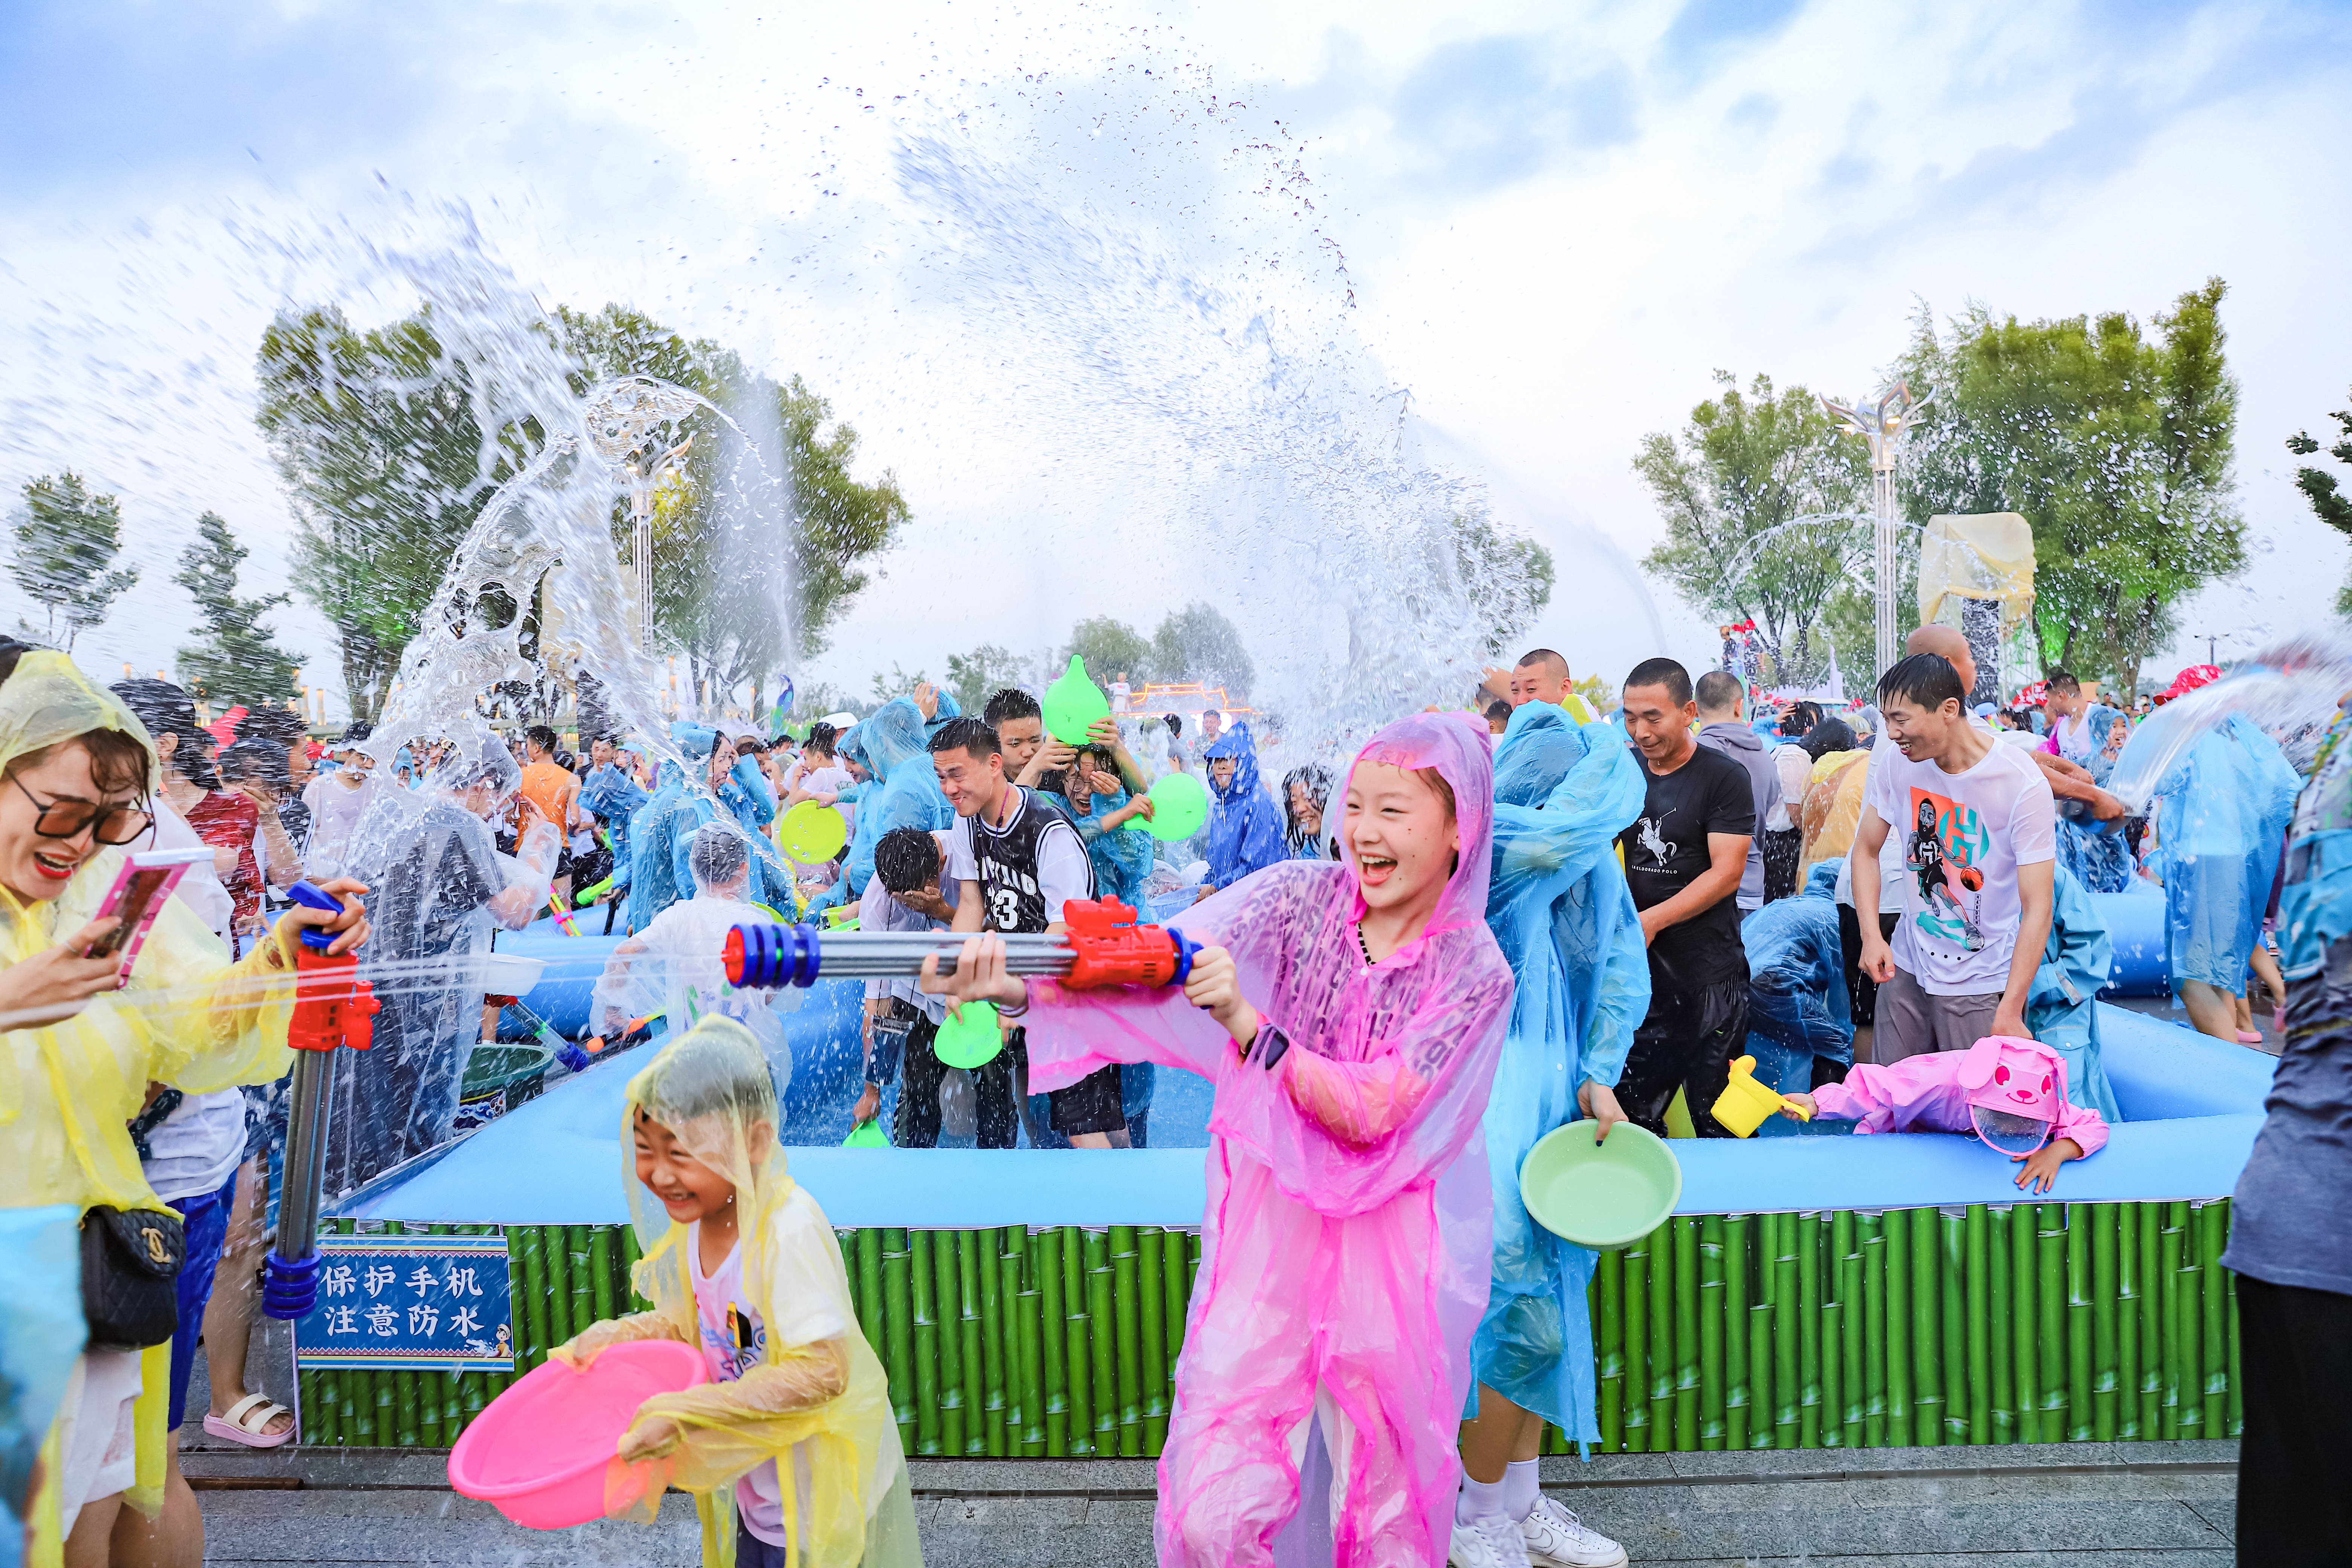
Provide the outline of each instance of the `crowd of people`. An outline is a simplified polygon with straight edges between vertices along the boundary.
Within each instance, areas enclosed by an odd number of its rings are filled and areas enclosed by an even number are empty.
[[[624,1143],[635,1149],[654,1312],[597,1326],[562,1354],[653,1334],[706,1343],[714,1312],[751,1336],[733,1341],[710,1394],[647,1405],[621,1449],[656,1499],[669,1480],[725,1501],[740,1561],[920,1561],[886,1397],[814,1201],[779,1179],[791,997],[733,990],[718,973],[729,926],[756,916],[965,934],[955,973],[866,983],[855,1121],[873,1122],[895,1089],[888,1141],[940,1142],[966,1093],[974,1143],[1110,1150],[1146,1143],[1161,1068],[1213,1087],[1204,1258],[1161,1469],[1163,1562],[1255,1561],[1301,1505],[1297,1467],[1312,1430],[1329,1457],[1303,1505],[1324,1510],[1340,1558],[1592,1567],[1623,1552],[1535,1484],[1546,1422],[1597,1438],[1586,1290],[1594,1258],[1533,1219],[1517,1173],[1537,1141],[1584,1115],[1669,1136],[1732,1137],[1713,1114],[1735,1060],[1822,1123],[1970,1134],[2015,1160],[2017,1185],[2046,1193],[2066,1162],[2097,1154],[2116,1115],[2091,999],[2107,980],[2107,931],[2093,895],[2161,884],[2174,984],[2198,1029],[2246,1044],[2256,994],[2283,1018],[2289,984],[2272,938],[2317,873],[2287,853],[2300,776],[2276,739],[2229,716],[2197,737],[2142,809],[2108,789],[2135,719],[2053,670],[2036,708],[1970,704],[1969,644],[1950,627],[1922,627],[1870,701],[1767,703],[1728,670],[1632,668],[1601,716],[1548,648],[1492,673],[1462,713],[1427,711],[1380,730],[1345,768],[1292,766],[1275,785],[1247,716],[1201,714],[1191,745],[1115,709],[1081,738],[1048,731],[1037,697],[1017,687],[973,713],[929,686],[803,732],[680,721],[660,735],[466,731],[381,743],[362,725],[314,741],[297,714],[258,706],[215,724],[160,679],[99,688],[62,654],[0,647],[0,1137],[20,1202],[169,1216],[183,1258],[165,1338],[90,1336],[43,1459],[34,1531],[64,1562],[196,1563],[202,1519],[175,1462],[191,1366],[201,1336],[210,1380],[207,1431],[266,1448],[294,1435],[244,1365],[283,1156],[291,943],[306,926],[358,952],[383,1003],[373,1047],[340,1074],[326,1166],[330,1194],[348,1193],[453,1134],[464,1064],[500,1009],[484,999],[492,928],[520,930],[550,912],[563,928],[620,937],[593,994],[599,1051],[660,1042],[631,1086]],[[1202,943],[1181,994],[1076,990],[1008,974],[1001,938],[1057,931],[1067,901],[1109,896]],[[191,865],[119,997],[99,897],[128,848],[188,848]],[[2265,1270],[2274,1237],[2232,1245],[2270,1308],[2340,1321],[2351,1288],[2305,1268]],[[1198,767],[1208,788],[1206,821],[1173,843],[1133,829],[1154,819],[1159,774]],[[960,1070],[937,1047],[968,1005],[994,1004],[1001,1048]],[[2341,1069],[2298,1062],[2306,1120],[2323,1121]],[[2273,1187],[2326,1145],[2309,1137],[2269,1150]],[[838,813],[838,850],[793,831],[808,813]],[[326,888],[333,912],[288,900],[301,881]],[[2286,973],[2316,984],[2319,957],[2290,952]]]

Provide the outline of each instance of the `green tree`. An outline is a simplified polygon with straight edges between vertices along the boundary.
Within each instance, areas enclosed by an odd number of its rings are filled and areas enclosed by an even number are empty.
[[[1691,605],[1726,622],[1753,621],[1779,679],[1811,680],[1825,665],[1821,625],[1831,604],[1866,565],[1870,543],[1869,524],[1856,516],[1869,486],[1866,452],[1839,431],[1814,395],[1801,385],[1777,393],[1769,375],[1756,375],[1744,394],[1731,372],[1716,372],[1718,395],[1695,407],[1680,437],[1659,431],[1643,438],[1633,464],[1666,525],[1666,538],[1643,559],[1643,569],[1666,581]]]
[[[950,655],[947,661],[947,684],[965,715],[978,716],[990,695],[1000,689],[1019,683],[1020,663],[1010,651],[999,645],[983,644],[965,655]]]
[[[1534,540],[1502,531],[1484,510],[1455,515],[1453,521],[1456,570],[1475,602],[1488,607],[1489,622],[1482,651],[1490,658],[1498,656],[1548,605],[1555,582],[1555,565],[1549,552]]]
[[[2340,492],[2338,477],[2318,467],[2305,464],[2296,469],[2296,487],[2304,493],[2316,517],[2347,536],[2352,536],[2352,500]],[[2337,410],[2329,416],[2336,422],[2344,437],[2328,448],[2328,454],[2338,462],[2352,466],[2352,410]],[[2298,432],[2285,442],[2290,451],[2299,456],[2310,456],[2319,451],[2319,443],[2306,432]],[[2336,607],[2339,615],[2352,616],[2352,579],[2339,592]]]
[[[42,476],[23,487],[24,504],[14,518],[11,574],[21,589],[47,612],[48,638],[70,651],[80,629],[102,622],[112,602],[138,581],[136,569],[110,567],[121,548],[121,513],[116,496],[92,494],[79,475],[68,471],[58,476]]]
[[[1073,627],[1067,652],[1082,658],[1089,677],[1104,688],[1123,673],[1138,685],[1151,677],[1154,645],[1137,630],[1112,616],[1103,616],[1082,620]]]
[[[1227,618],[1207,604],[1197,601],[1165,616],[1153,635],[1150,668],[1155,678],[1163,681],[1196,681],[1224,688],[1230,700],[1247,701],[1255,672],[1236,629]]]
[[[727,413],[750,437],[751,451],[709,410],[682,422],[694,441],[674,482],[658,498],[655,538],[655,623],[687,652],[697,681],[730,688],[824,648],[828,629],[870,581],[862,564],[885,550],[910,512],[892,474],[867,485],[851,476],[859,437],[796,375],[781,384],[750,371],[736,354],[707,340],[688,340],[632,309],[612,304],[598,312],[558,311],[566,347],[585,367],[579,384],[631,374],[652,375],[691,390]],[[760,471],[773,463],[786,516],[761,515],[768,492]],[[628,552],[633,521],[625,501],[614,508],[615,548]],[[761,451],[761,436],[772,426],[779,447]],[[769,531],[780,524],[789,531],[779,540]]]
[[[2215,277],[2154,318],[2153,338],[2126,311],[2026,322],[1972,308],[1939,337],[1925,308],[1902,367],[1915,387],[1932,384],[1939,394],[1913,432],[1916,451],[1900,480],[1904,505],[1915,522],[1935,514],[2014,510],[2030,520],[2035,538],[2037,591],[2031,632],[2044,665],[2111,678],[2121,689],[2133,689],[2142,663],[2172,638],[2178,604],[2207,584],[2244,567],[2244,522],[2236,509],[2231,471],[2239,390],[2227,370],[2219,308],[2227,286]]]
[[[181,683],[197,694],[221,703],[280,704],[298,694],[294,679],[304,657],[280,648],[261,618],[291,600],[286,592],[248,599],[237,595],[239,568],[250,551],[239,544],[226,521],[209,510],[198,519],[198,536],[184,552],[173,582],[187,590],[197,605],[201,628],[196,642],[178,649],[176,664]]]
[[[354,331],[339,310],[331,307],[279,315],[265,331],[257,359],[260,401],[257,417],[298,522],[291,576],[297,590],[319,608],[338,634],[346,690],[354,718],[373,720],[442,576],[491,490],[509,476],[531,445],[530,433],[509,428],[485,448],[465,365],[446,356],[428,310],[365,333]]]

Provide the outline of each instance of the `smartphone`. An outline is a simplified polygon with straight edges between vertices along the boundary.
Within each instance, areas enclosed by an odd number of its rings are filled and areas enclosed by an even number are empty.
[[[127,978],[145,937],[165,900],[190,866],[210,863],[214,852],[208,846],[181,849],[143,851],[128,857],[94,918],[120,917],[121,924],[89,949],[85,956],[94,958],[122,954],[121,974]]]

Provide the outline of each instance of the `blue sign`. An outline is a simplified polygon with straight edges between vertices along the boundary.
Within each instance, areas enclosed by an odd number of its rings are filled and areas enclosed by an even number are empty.
[[[322,1237],[317,1303],[295,1326],[296,1362],[301,1369],[377,1369],[506,1372],[513,1369],[514,1346],[508,1248],[503,1237],[379,1235]]]

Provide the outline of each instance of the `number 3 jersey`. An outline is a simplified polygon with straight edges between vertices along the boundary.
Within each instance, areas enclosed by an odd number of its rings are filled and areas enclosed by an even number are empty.
[[[949,875],[959,881],[977,881],[982,889],[984,929],[1003,933],[1040,933],[1064,918],[1064,903],[1095,897],[1093,868],[1084,843],[1068,819],[1026,787],[1012,786],[1017,801],[1011,814],[1001,825],[990,825],[978,816],[958,816],[950,842]]]

